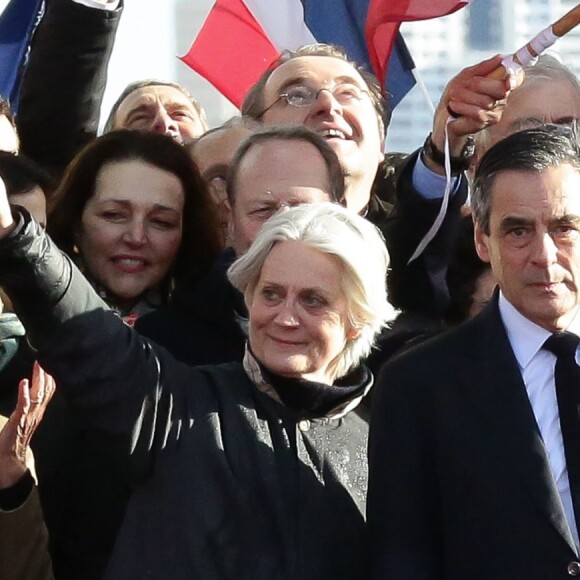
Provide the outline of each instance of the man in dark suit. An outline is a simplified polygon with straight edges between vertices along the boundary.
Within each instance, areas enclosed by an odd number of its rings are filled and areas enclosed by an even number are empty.
[[[574,505],[579,505],[569,459],[569,431],[562,435],[560,389],[556,395],[556,356],[543,346],[549,336],[567,331],[580,335],[580,157],[580,139],[566,127],[548,126],[513,134],[490,149],[479,166],[472,196],[477,250],[481,258],[491,263],[499,288],[492,303],[476,319],[408,353],[384,367],[378,382],[370,439],[370,477],[367,509],[374,557],[374,577],[383,580],[479,579],[483,580],[550,579],[580,576],[578,533]]]

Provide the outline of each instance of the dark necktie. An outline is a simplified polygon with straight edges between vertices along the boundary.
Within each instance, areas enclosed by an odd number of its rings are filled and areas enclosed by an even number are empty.
[[[576,526],[580,528],[580,369],[576,363],[575,355],[580,339],[577,335],[567,332],[553,334],[542,346],[557,356],[555,371],[555,384],[559,413],[560,422],[571,494],[576,522]]]

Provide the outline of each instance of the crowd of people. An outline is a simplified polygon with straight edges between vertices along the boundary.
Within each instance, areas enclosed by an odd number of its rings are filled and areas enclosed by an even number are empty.
[[[580,84],[570,69],[548,55],[517,73],[491,78],[502,57],[491,57],[451,78],[435,111],[432,131],[417,152],[383,153],[391,113],[377,81],[336,46],[317,44],[282,53],[248,92],[239,116],[211,129],[199,102],[171,79],[131,83],[116,101],[100,135],[96,136],[108,62],[122,10],[122,0],[47,0],[45,14],[34,35],[17,110],[0,101],[0,416],[0,555],[0,578],[7,580],[192,579],[347,579],[408,580],[550,578],[580,576],[580,425],[579,354],[580,332],[580,171]],[[444,206],[438,231],[427,237]]]

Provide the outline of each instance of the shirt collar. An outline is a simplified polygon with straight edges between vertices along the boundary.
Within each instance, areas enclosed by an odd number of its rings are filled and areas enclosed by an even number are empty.
[[[516,358],[521,369],[524,369],[541,348],[546,340],[552,333],[532,322],[520,313],[505,297],[500,290],[498,305],[501,318],[513,351]],[[566,330],[580,336],[580,316],[576,315]]]

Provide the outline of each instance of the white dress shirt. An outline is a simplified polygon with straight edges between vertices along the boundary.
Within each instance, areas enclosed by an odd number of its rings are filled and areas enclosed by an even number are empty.
[[[500,291],[499,302],[499,311],[511,345],[518,363],[538,427],[545,445],[553,477],[561,499],[563,508],[576,545],[580,546],[577,525],[574,514],[559,418],[554,376],[556,356],[541,347],[552,333],[531,322],[512,306]],[[580,316],[576,315],[570,325],[566,330],[580,336]],[[577,349],[576,354],[576,362],[580,364],[579,353]]]

